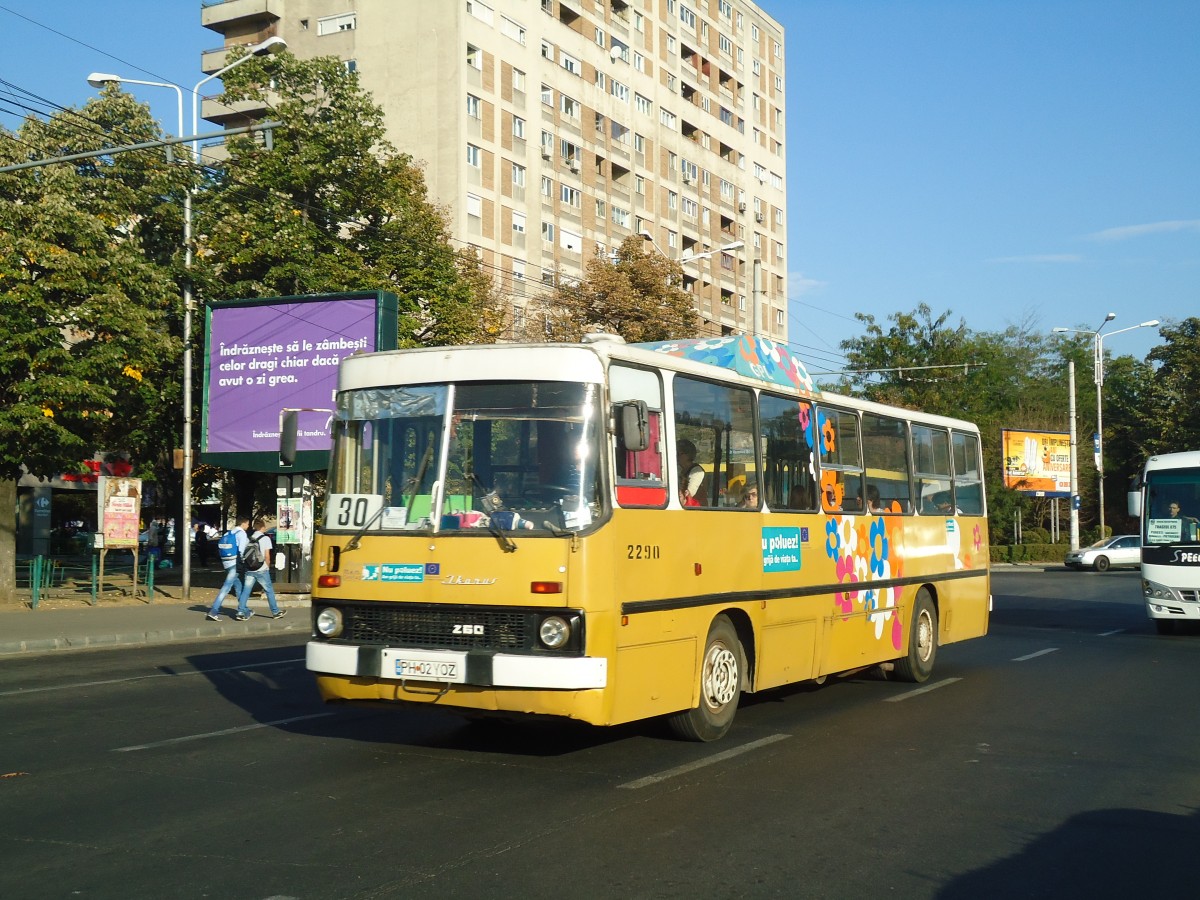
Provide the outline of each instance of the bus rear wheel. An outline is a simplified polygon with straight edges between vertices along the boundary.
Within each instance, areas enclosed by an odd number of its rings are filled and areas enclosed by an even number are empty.
[[[707,637],[700,673],[700,700],[696,708],[674,714],[668,720],[673,733],[686,740],[706,742],[717,740],[725,735],[730,728],[737,710],[745,667],[745,655],[732,623],[726,615],[719,615],[713,622]]]
[[[926,588],[920,588],[914,603],[909,632],[909,646],[907,655],[896,661],[894,672],[899,680],[916,683],[922,683],[928,680],[932,673],[936,656],[938,629],[937,611]]]

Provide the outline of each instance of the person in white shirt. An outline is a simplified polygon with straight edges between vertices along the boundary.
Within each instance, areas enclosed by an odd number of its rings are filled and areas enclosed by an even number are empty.
[[[249,542],[256,542],[262,554],[262,562],[260,567],[245,572],[236,617],[237,621],[245,621],[254,616],[247,604],[255,582],[262,584],[266,595],[272,618],[281,618],[286,614],[286,610],[281,610],[277,604],[270,572],[273,545],[269,536],[263,530],[266,521],[260,518],[254,521],[254,531],[249,538]]]

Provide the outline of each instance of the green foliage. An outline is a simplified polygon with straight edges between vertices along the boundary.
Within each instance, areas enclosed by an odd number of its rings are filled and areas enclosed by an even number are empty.
[[[284,123],[274,131],[272,149],[252,135],[228,140],[229,159],[212,176],[196,203],[197,278],[205,300],[385,289],[397,294],[400,304],[399,342],[401,346],[436,345],[494,340],[504,327],[502,306],[475,253],[453,249],[445,213],[429,201],[423,173],[410,157],[399,153],[385,141],[382,111],[360,87],[358,77],[333,56],[303,62],[285,54],[240,65],[225,76],[226,104],[250,99],[266,105],[266,118]]]
[[[59,163],[0,175],[0,477],[16,477],[22,464],[39,476],[75,470],[98,449],[133,450],[141,471],[154,454],[178,376],[180,289],[174,278],[172,253],[180,233],[178,202],[187,183],[187,170],[167,163],[162,150],[116,154],[77,164]],[[0,133],[0,161],[54,157],[162,137],[146,109],[112,86],[80,112],[69,109],[44,122],[30,117],[15,134]]]

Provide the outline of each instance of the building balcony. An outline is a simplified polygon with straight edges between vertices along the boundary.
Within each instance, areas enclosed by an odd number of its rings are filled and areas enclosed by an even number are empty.
[[[203,0],[201,24],[207,28],[224,33],[228,29],[235,26],[243,27],[256,21],[261,21],[265,24],[278,21],[282,16],[283,0]]]

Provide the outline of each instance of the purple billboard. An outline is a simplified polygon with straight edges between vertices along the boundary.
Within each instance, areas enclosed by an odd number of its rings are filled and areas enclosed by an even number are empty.
[[[380,292],[230,302],[209,306],[206,319],[205,408],[200,448],[203,460],[232,468],[270,471],[278,468],[280,412],[285,409],[308,409],[300,414],[297,450],[313,466],[322,467],[329,448],[328,426],[341,358],[354,353],[395,348],[395,296]]]

